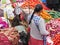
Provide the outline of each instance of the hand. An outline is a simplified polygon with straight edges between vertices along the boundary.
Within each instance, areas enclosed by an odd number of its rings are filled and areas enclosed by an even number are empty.
[[[51,44],[52,45],[53,45],[53,40],[52,42],[51,37],[48,36],[47,38],[47,42]]]

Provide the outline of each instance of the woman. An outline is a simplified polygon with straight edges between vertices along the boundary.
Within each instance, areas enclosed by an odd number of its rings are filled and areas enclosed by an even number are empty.
[[[24,20],[25,22],[25,14],[22,9],[18,6],[16,6],[14,12],[15,17],[14,18],[12,22],[12,25],[13,27],[18,26],[23,24],[21,24]]]
[[[41,36],[46,35],[50,34],[48,33],[50,32],[46,31],[44,19],[41,17],[40,18],[40,13],[43,9],[43,7],[39,4],[37,5],[36,6],[34,10],[33,14],[28,16],[28,21],[30,25],[29,25],[31,29],[30,32],[30,39],[28,45],[43,45],[43,37]],[[39,29],[38,31],[38,29],[36,25],[38,25]]]

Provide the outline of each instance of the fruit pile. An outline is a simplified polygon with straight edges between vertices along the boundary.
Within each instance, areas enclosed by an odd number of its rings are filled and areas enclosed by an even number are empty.
[[[5,41],[5,42],[3,42],[3,43],[8,43],[4,45],[11,45],[9,43],[10,42],[12,45],[18,45],[18,41],[19,41],[19,34],[18,31],[16,30],[17,29],[12,27],[11,28],[0,29],[0,45],[2,45],[2,42],[1,41]],[[8,39],[8,40],[7,40]],[[8,41],[8,42],[7,42]]]
[[[43,9],[43,11],[41,11],[40,16],[45,19],[48,20],[52,19],[52,16]]]
[[[25,1],[21,7],[23,8],[27,8],[28,7],[33,9],[37,4],[41,4],[42,5],[44,9],[48,10],[50,9],[46,7],[41,1],[37,0],[28,0],[30,1]]]
[[[23,5],[21,6],[24,8],[28,7],[33,8],[34,8],[36,4],[39,4],[39,1],[34,2],[36,1],[33,2],[32,0],[30,1],[25,1]]]
[[[53,37],[54,45],[60,45],[60,34],[56,34],[54,38]]]
[[[49,32],[50,30],[50,35],[52,38],[56,35],[54,34],[58,34],[60,31],[60,18],[56,18],[58,19],[54,19],[50,20],[47,24],[46,22],[46,28]]]

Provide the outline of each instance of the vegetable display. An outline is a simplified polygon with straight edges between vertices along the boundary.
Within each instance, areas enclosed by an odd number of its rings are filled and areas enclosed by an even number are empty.
[[[0,29],[0,38],[0,42],[1,40],[4,41],[3,40],[8,41],[9,40],[9,42],[7,42],[5,43],[8,43],[8,44],[5,45],[9,45],[9,44],[10,41],[11,44],[14,45],[18,45],[19,35],[18,31],[14,28],[12,27],[10,28]],[[4,34],[6,38],[6,39],[5,39],[3,35],[1,35],[2,34]],[[8,38],[8,40],[6,40],[7,38]],[[0,43],[2,45],[1,42]],[[1,36],[2,36],[2,37],[1,38]],[[3,42],[3,43],[4,43],[4,42]]]
[[[50,30],[50,35],[52,38],[56,35],[54,34],[59,34],[60,32],[60,18],[56,18],[58,19],[54,19],[50,20],[47,24],[46,22],[46,28],[49,32]]]
[[[25,1],[21,7],[23,8],[27,8],[28,7],[33,9],[37,4],[41,4],[45,10],[51,10],[45,6],[41,1],[37,0],[27,0],[29,1]]]
[[[0,33],[0,45],[12,45],[8,38],[7,37],[7,36],[2,33]]]
[[[53,37],[54,45],[60,45],[60,34],[56,34],[54,38]]]
[[[44,10],[42,12],[41,10],[40,16],[44,18],[45,19],[49,20],[52,19],[52,16]]]
[[[60,18],[60,12],[51,10],[50,11],[46,11],[54,18]]]

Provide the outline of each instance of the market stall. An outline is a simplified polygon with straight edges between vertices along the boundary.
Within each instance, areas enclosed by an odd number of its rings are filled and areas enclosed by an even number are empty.
[[[24,18],[27,19],[27,16],[33,12],[34,7],[38,4],[41,4],[43,6],[43,11],[42,10],[40,14],[42,18],[44,18],[46,22],[46,28],[50,33],[49,37],[51,37],[52,40],[54,42],[53,45],[60,45],[60,38],[59,38],[60,37],[60,12],[57,11],[51,10],[45,6],[43,2],[38,0],[8,0],[8,1],[4,0],[1,1],[1,7],[0,7],[0,17],[3,17],[3,18],[0,18],[0,39],[2,42],[0,43],[2,45],[4,45],[5,43],[4,44],[1,43],[3,42],[1,39],[3,37],[5,41],[8,41],[8,44],[10,44],[10,45],[18,45],[18,42],[19,42],[19,32],[22,32],[23,29],[25,32],[27,31],[25,31],[26,30],[25,27],[28,27],[24,24],[25,20],[23,21],[24,26],[16,26],[16,27],[13,27],[11,26],[12,24],[11,24],[13,20],[16,15],[15,16],[14,9],[18,9],[17,11],[18,11],[17,13],[22,14],[23,16],[21,16],[21,20],[23,20]],[[23,13],[20,13],[22,11]],[[5,38],[7,39],[5,40]],[[22,9],[22,10],[19,10]],[[25,16],[25,17],[22,17]],[[15,22],[13,23],[14,24]],[[56,41],[56,40],[58,40]],[[7,43],[6,44],[7,45]],[[9,1],[9,2],[8,2]],[[19,8],[19,9],[18,8]],[[18,22],[18,21],[17,21]],[[4,36],[4,37],[3,36]]]

